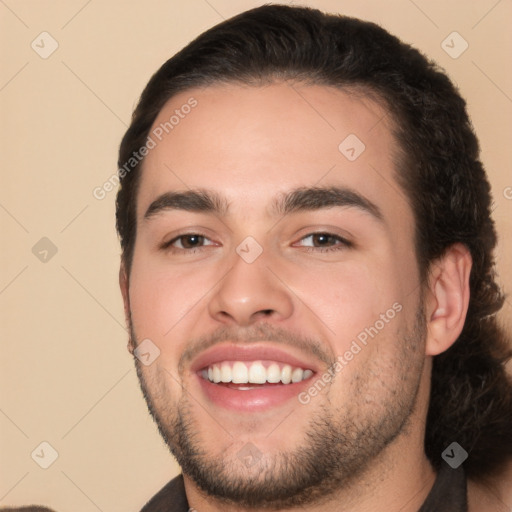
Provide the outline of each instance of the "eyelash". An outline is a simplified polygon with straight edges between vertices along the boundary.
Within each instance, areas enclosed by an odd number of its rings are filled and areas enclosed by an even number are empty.
[[[209,238],[199,233],[187,233],[178,236],[167,242],[162,245],[162,249],[167,250],[174,253],[181,252],[192,254],[196,253],[197,251],[202,249],[206,246],[194,247],[190,249],[173,247],[172,244],[181,239],[184,239],[188,237],[199,237],[203,239],[209,240]]]
[[[352,247],[353,244],[344,238],[338,235],[332,233],[326,232],[316,232],[308,234],[300,239],[302,241],[308,238],[316,236],[325,236],[334,239],[340,243],[334,246],[328,247],[303,247],[309,252],[319,252],[324,253],[343,250]]]
[[[326,232],[313,232],[301,238],[300,242],[308,238],[316,236],[326,236],[334,239],[340,243],[334,246],[328,247],[312,247],[302,246],[308,252],[316,252],[325,253],[343,250],[352,247],[353,244],[341,236]],[[186,234],[182,234],[163,244],[161,248],[164,250],[168,250],[174,253],[183,253],[194,254],[198,251],[204,250],[203,249],[208,246],[202,246],[190,248],[179,248],[173,247],[173,244],[179,240],[189,237],[199,237],[205,240],[209,240],[208,237],[199,233],[190,233]]]

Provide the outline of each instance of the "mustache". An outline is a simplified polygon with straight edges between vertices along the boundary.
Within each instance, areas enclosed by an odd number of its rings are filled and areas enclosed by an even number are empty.
[[[272,342],[295,348],[305,353],[309,353],[330,366],[337,360],[335,354],[328,350],[328,344],[322,343],[317,340],[268,324],[263,323],[247,327],[228,327],[224,326],[216,330],[212,333],[190,341],[181,356],[178,365],[178,369],[180,373],[202,352],[220,343],[228,341],[243,344],[249,344],[259,342]]]

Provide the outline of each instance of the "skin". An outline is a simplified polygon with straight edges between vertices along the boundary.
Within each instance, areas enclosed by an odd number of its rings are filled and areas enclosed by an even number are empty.
[[[225,477],[256,483],[278,461],[274,470],[283,475],[280,454],[297,454],[316,418],[328,418],[342,433],[348,425],[375,425],[378,419],[386,419],[389,436],[385,448],[374,438],[375,449],[361,455],[352,476],[333,469],[338,482],[299,509],[313,511],[418,510],[431,488],[436,476],[425,456],[423,446],[432,357],[448,349],[461,332],[468,306],[471,259],[466,247],[455,245],[432,265],[427,282],[421,283],[414,248],[414,221],[412,211],[395,178],[397,148],[385,109],[367,97],[321,86],[278,83],[261,87],[226,85],[191,90],[172,98],[159,114],[154,127],[165,121],[192,96],[199,104],[146,156],[137,201],[137,235],[131,270],[121,266],[120,281],[127,319],[133,334],[129,349],[147,337],[160,349],[160,356],[151,366],[138,365],[139,374],[155,412],[171,433],[177,409],[183,412],[207,461],[219,461]],[[346,353],[355,337],[398,302],[403,308],[306,406],[293,399],[257,413],[229,410],[210,401],[204,394],[185,354],[198,348],[202,341],[248,343],[278,347],[303,360],[314,362],[320,377],[336,357]],[[383,215],[381,221],[359,208],[343,206],[278,215],[272,213],[272,201],[282,193],[302,186],[346,186],[375,204]],[[198,188],[215,191],[229,202],[229,211],[221,214],[166,210],[145,220],[144,213],[162,193]],[[184,473],[188,504],[200,512],[259,510],[207,495],[195,481]],[[183,233],[202,233],[209,239],[202,249],[184,249],[175,241],[175,251],[160,247]],[[367,147],[355,161],[349,161],[337,148],[348,134],[356,134]],[[307,236],[314,232],[331,233],[349,240],[349,246],[333,241],[341,250],[324,252]],[[235,250],[248,235],[254,238],[264,251],[253,263],[246,263]],[[262,457],[252,468],[243,467],[237,455],[248,442],[256,446]],[[282,506],[278,510],[299,510],[298,505]],[[423,316],[424,332],[419,328],[418,315]],[[301,348],[288,339],[304,341]]]

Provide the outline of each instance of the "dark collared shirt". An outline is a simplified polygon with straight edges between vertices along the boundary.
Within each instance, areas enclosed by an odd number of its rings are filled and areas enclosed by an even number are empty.
[[[462,466],[455,470],[444,464],[441,469],[430,492],[422,506],[418,512],[467,512],[467,484],[465,475]],[[144,506],[141,512],[189,512],[189,507],[186,496],[182,474],[171,481]]]

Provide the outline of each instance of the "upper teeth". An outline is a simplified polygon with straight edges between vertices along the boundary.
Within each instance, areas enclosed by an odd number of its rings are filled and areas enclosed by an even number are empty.
[[[235,383],[240,384],[251,383],[255,384],[274,383],[281,383],[286,384],[299,382],[313,376],[312,370],[299,368],[293,368],[289,365],[280,365],[275,362],[270,363],[266,368],[262,361],[246,362],[237,361],[235,362],[224,362],[211,365],[202,372],[203,377],[214,383]]]

